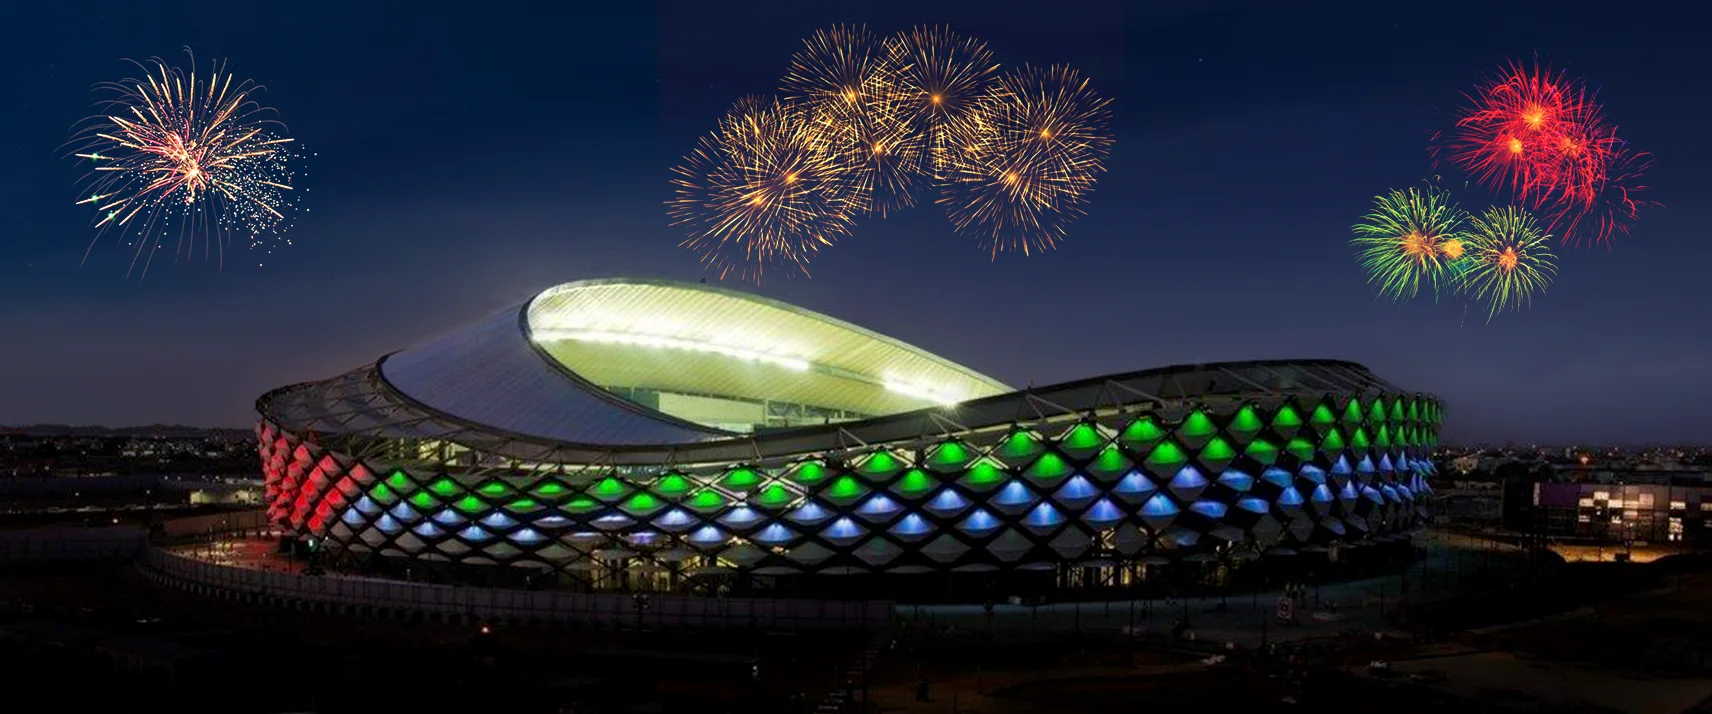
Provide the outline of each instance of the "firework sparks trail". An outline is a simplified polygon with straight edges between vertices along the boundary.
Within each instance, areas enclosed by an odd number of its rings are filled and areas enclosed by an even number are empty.
[[[977,235],[995,258],[999,252],[1019,250],[1026,255],[1051,249],[1065,237],[1067,226],[1082,213],[1081,208],[1104,169],[1113,141],[1108,129],[1110,100],[1099,97],[1089,89],[1089,82],[1069,67],[1036,68],[1025,66],[1002,77],[949,132],[953,147],[945,192],[939,200],[958,231]]]
[[[1492,207],[1480,215],[1470,219],[1470,229],[1467,234],[1467,258],[1471,266],[1459,279],[1459,288],[1475,301],[1488,304],[1488,322],[1500,312],[1509,309],[1519,309],[1529,304],[1533,295],[1545,292],[1556,272],[1555,257],[1549,247],[1551,236],[1541,230],[1534,216],[1519,206]]]
[[[110,97],[98,103],[99,114],[83,121],[73,138],[73,155],[94,165],[85,178],[88,194],[76,203],[94,208],[97,239],[112,229],[136,247],[130,267],[134,272],[140,260],[143,277],[176,222],[177,241],[173,256],[191,256],[200,238],[205,260],[212,250],[224,265],[224,250],[233,233],[248,234],[252,248],[266,248],[282,238],[296,205],[293,162],[299,158],[281,123],[260,117],[269,112],[250,97],[261,88],[249,81],[237,81],[218,61],[207,78],[196,76],[193,55],[189,72],[155,59],[135,64],[145,72],[142,78],[98,85]]]
[[[1351,242],[1358,250],[1358,260],[1369,275],[1369,283],[1378,286],[1380,296],[1402,301],[1414,298],[1425,281],[1436,296],[1467,259],[1468,248],[1463,228],[1468,216],[1451,201],[1446,193],[1430,186],[1393,191],[1375,198],[1374,210],[1352,228],[1354,236]]]
[[[805,126],[812,120],[806,107],[768,98],[750,97],[740,100],[721,121],[718,130],[702,139],[697,148],[674,170],[675,197],[667,204],[675,225],[688,229],[688,238],[680,244],[700,254],[704,265],[721,276],[760,281],[770,266],[779,266],[807,275],[807,263],[819,249],[848,234],[852,224],[851,193],[855,190],[832,156],[815,143],[815,134]]]

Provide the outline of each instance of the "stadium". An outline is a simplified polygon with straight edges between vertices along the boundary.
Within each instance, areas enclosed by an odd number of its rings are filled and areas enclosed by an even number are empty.
[[[786,303],[703,284],[615,278],[567,283],[457,331],[331,379],[279,388],[259,398],[257,430],[270,520],[328,567],[422,580],[696,594],[943,590],[963,582],[1102,587],[1134,585],[1161,568],[1228,567],[1268,556],[1325,555],[1353,545],[1402,544],[1425,520],[1441,406],[1435,398],[1397,388],[1355,363],[1329,360],[1264,361],[1165,367],[1021,390],[897,340]]]

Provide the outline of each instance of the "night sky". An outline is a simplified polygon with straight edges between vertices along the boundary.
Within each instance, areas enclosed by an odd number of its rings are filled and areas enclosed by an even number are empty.
[[[838,22],[865,23],[880,34],[940,22],[984,39],[1004,65],[1071,63],[1114,100],[1116,147],[1086,215],[1056,253],[991,260],[929,203],[884,220],[871,220],[813,264],[813,279],[770,280],[757,291],[864,325],[1022,386],[1179,363],[1287,357],[1355,359],[1403,387],[1440,394],[1447,402],[1447,440],[1705,442],[1712,415],[1712,327],[1707,324],[1711,162],[1708,34],[1692,3],[1264,2],[881,2],[609,3],[410,2],[154,3],[96,1],[18,4],[0,30],[7,79],[0,138],[0,423],[249,425],[255,397],[274,386],[332,376],[570,280],[626,275],[696,280],[704,275],[665,215],[669,169],[741,94],[771,93],[803,37]],[[1400,306],[1376,300],[1346,241],[1375,194],[1432,176],[1426,138],[1485,70],[1535,52],[1594,85],[1625,138],[1658,156],[1648,181],[1667,208],[1651,212],[1614,248],[1561,249],[1560,279],[1528,311],[1487,322],[1480,311],[1425,298]],[[79,267],[93,234],[76,182],[83,170],[62,149],[74,122],[90,113],[93,83],[132,75],[122,58],[184,60],[183,45],[267,86],[265,98],[314,157],[298,185],[310,193],[284,253],[229,252],[224,270],[201,260],[155,265],[145,282],[124,277],[130,253],[105,239]],[[1496,199],[1449,179],[1466,207],[1479,210]]]

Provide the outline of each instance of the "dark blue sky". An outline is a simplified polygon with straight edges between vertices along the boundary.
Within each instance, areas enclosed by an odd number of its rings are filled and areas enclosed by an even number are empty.
[[[877,329],[1022,386],[1181,362],[1290,357],[1357,359],[1405,387],[1438,393],[1448,401],[1447,437],[1470,440],[1705,441],[1712,418],[1712,337],[1705,274],[1712,252],[1704,227],[1712,224],[1707,36],[1690,3],[1133,2],[974,2],[614,3],[32,3],[10,10],[0,46],[8,70],[0,145],[0,422],[249,424],[254,397],[273,386],[330,376],[505,306],[559,281],[608,276],[703,277],[664,214],[669,168],[740,94],[772,91],[802,37],[837,22],[861,22],[882,33],[941,22],[986,40],[1004,65],[1073,63],[1115,101],[1115,152],[1086,216],[1057,253],[992,262],[930,205],[866,225],[815,263],[813,280],[770,281],[758,291]],[[1526,312],[1486,322],[1452,304],[1376,302],[1345,241],[1374,194],[1430,175],[1424,139],[1482,70],[1534,51],[1596,85],[1625,137],[1659,157],[1649,181],[1664,204],[1614,249],[1563,250],[1560,280]],[[60,156],[71,125],[89,112],[91,84],[129,75],[120,58],[180,57],[184,45],[268,86],[265,98],[316,157],[301,185],[310,192],[290,250],[258,269],[248,254],[214,264],[156,265],[145,282],[124,279],[127,253],[106,241],[79,267],[92,233],[76,200],[79,167]],[[1464,204],[1482,208],[1492,199],[1474,191]]]

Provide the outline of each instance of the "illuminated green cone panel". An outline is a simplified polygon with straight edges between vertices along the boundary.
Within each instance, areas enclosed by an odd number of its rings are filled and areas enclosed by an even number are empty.
[[[270,516],[276,523],[351,551],[459,562],[587,571],[591,562],[639,558],[668,569],[729,568],[764,574],[807,573],[832,569],[893,572],[980,571],[1079,560],[1183,555],[1223,547],[1258,550],[1348,541],[1407,531],[1421,522],[1433,467],[1426,454],[1437,443],[1439,404],[1418,395],[1390,394],[1185,410],[1178,414],[1114,414],[976,429],[966,433],[765,462],[612,468],[569,467],[527,476],[512,472],[469,475],[369,465],[315,447],[265,422],[257,426]]]

